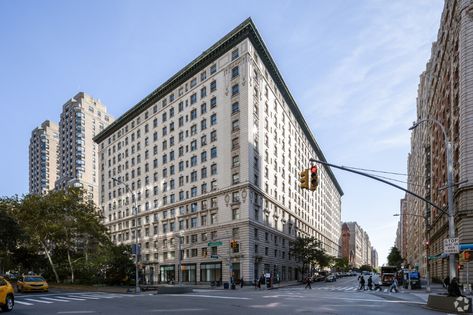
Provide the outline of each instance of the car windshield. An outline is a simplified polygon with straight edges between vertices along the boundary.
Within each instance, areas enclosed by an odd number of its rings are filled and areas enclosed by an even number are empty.
[[[42,282],[45,280],[41,277],[25,277],[25,280],[23,281],[28,282]]]

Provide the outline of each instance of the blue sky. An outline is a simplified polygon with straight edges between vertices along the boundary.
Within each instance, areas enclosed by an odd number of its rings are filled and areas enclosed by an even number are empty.
[[[264,40],[328,161],[335,164],[406,173],[410,136],[408,128],[415,119],[416,94],[419,77],[430,55],[431,44],[436,38],[443,4],[442,0],[279,1],[104,1],[0,1],[0,132],[2,151],[0,158],[0,197],[28,192],[28,145],[31,131],[47,118],[58,122],[62,104],[79,91],[84,91],[101,100],[114,117],[118,117],[244,20],[251,16]],[[391,215],[399,211],[399,201],[403,193],[383,184],[341,171],[333,170],[345,193],[342,199],[342,220],[356,221],[369,233],[371,241],[379,253],[380,263],[384,262],[395,237],[397,219]],[[405,181],[406,177],[395,177]]]

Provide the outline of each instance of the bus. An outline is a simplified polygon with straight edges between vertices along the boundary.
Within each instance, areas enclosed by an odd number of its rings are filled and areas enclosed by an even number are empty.
[[[382,266],[381,268],[381,272],[380,277],[382,286],[383,285],[390,285],[395,277],[396,277],[397,269],[397,267],[391,266]]]

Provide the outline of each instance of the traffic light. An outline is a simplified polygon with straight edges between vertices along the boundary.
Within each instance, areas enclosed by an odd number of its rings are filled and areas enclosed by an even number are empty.
[[[311,191],[315,191],[317,186],[318,186],[318,171],[317,166],[313,165],[310,169],[310,189]]]
[[[309,182],[308,169],[304,169],[299,175],[300,175],[299,179],[300,183],[300,185],[299,183],[300,188],[305,189],[309,189]]]
[[[232,240],[230,244],[231,248],[233,249],[237,247],[237,241],[236,240]]]
[[[472,256],[471,254],[472,252],[468,250],[465,250],[463,253],[463,261],[466,262],[470,262],[472,260]]]

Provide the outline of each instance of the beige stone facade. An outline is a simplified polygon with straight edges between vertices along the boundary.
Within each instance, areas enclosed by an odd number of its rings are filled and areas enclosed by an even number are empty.
[[[46,193],[50,190],[54,189],[55,184],[58,174],[58,167],[57,162],[58,156],[59,134],[59,129],[57,124],[49,120],[46,120],[38,127],[33,130],[31,135],[29,147],[29,194],[42,194]]]
[[[93,141],[93,137],[106,128],[113,120],[107,112],[106,107],[98,100],[83,92],[80,92],[64,104],[60,119],[59,128],[59,162],[58,160],[59,176],[55,185],[58,189],[71,186],[80,187],[86,190],[88,198],[94,201],[95,204],[99,205],[99,200],[98,185],[99,181],[98,158],[98,145]]]
[[[165,282],[178,280],[179,239],[182,232],[182,246],[183,282],[204,283],[214,281],[229,281],[231,276],[251,281],[263,273],[269,273],[283,282],[298,277],[297,264],[289,252],[290,244],[296,236],[313,236],[322,241],[327,252],[336,258],[339,254],[339,246],[342,191],[331,170],[323,166],[319,167],[320,184],[315,192],[299,189],[298,173],[310,165],[309,158],[325,159],[251,20],[247,20],[119,118],[95,139],[99,146],[101,204],[106,224],[115,243],[133,244],[136,223],[138,227],[138,240],[141,246],[140,266],[147,282]],[[137,217],[134,221],[132,197],[125,185],[136,195]],[[125,184],[119,184],[111,178],[117,179]]]
[[[430,118],[438,120],[445,128],[453,147],[454,196],[456,233],[462,244],[473,243],[473,181],[473,39],[473,2],[469,0],[446,0],[436,43],[432,44],[432,55],[420,80],[417,103],[417,119]],[[411,152],[408,160],[409,188],[438,205],[447,208],[447,189],[445,189],[447,177],[444,136],[438,126],[431,124],[424,124],[414,130],[411,139]],[[432,277],[441,279],[447,275],[448,260],[443,254],[443,240],[448,237],[448,217],[437,209],[426,206],[425,202],[408,197],[407,213],[417,214],[409,218],[405,228],[410,230],[411,243],[408,247],[406,260],[425,267],[428,255]],[[428,237],[425,233],[424,215],[428,218]],[[424,251],[424,242],[428,238],[428,252]],[[463,270],[460,274],[460,281],[465,280],[465,273]]]

